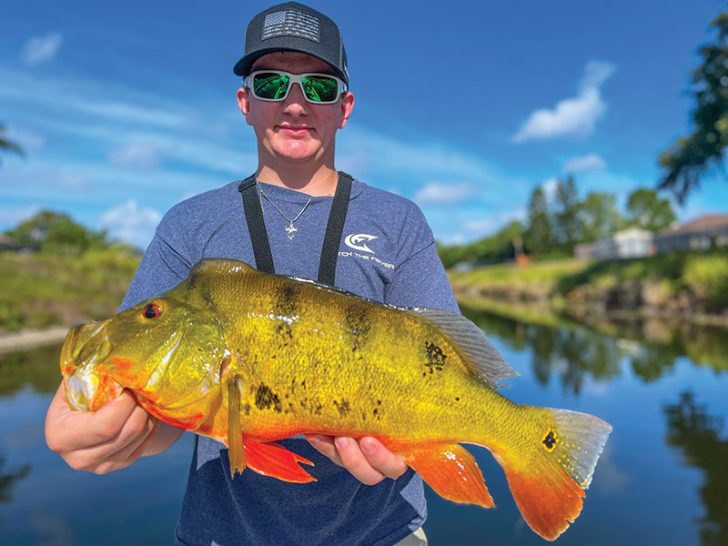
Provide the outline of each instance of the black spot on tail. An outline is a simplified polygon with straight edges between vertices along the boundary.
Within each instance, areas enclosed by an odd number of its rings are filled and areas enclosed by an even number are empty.
[[[549,452],[553,451],[554,448],[557,442],[557,438],[552,430],[549,431],[542,441],[544,445]]]
[[[255,395],[255,404],[260,409],[271,409],[279,414],[282,410],[280,399],[276,393],[271,388],[264,384],[260,384],[256,390]]]

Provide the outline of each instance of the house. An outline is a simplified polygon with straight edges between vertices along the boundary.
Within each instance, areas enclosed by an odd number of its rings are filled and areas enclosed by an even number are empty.
[[[628,228],[614,233],[591,243],[576,245],[574,252],[575,257],[582,259],[602,260],[634,258],[655,255],[652,232],[637,228]]]
[[[657,253],[663,253],[675,250],[681,250],[704,251],[714,247],[728,248],[728,214],[709,214],[671,228],[656,234],[654,240]]]

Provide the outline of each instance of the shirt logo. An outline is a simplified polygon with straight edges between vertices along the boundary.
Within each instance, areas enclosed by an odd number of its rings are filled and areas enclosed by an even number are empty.
[[[367,242],[378,238],[379,237],[367,234],[351,234],[346,237],[344,243],[349,247],[355,250],[366,252],[374,254],[373,250],[367,246]]]

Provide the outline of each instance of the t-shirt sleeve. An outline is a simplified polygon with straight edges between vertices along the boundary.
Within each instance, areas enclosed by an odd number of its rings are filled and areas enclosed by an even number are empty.
[[[144,255],[120,306],[119,312],[129,308],[144,300],[161,294],[172,288],[187,277],[193,265],[187,257],[188,253],[185,241],[181,239],[181,230],[175,228],[175,216],[173,208],[162,220],[156,230],[155,234]]]
[[[398,264],[392,279],[385,288],[385,303],[405,307],[423,307],[444,310],[459,314],[460,310],[454,297],[447,275],[437,252],[433,234],[421,211],[414,205],[405,217],[404,228],[401,236]]]

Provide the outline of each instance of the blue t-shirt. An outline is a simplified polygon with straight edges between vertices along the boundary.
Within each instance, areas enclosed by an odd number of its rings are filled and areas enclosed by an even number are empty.
[[[387,479],[375,486],[366,486],[313,449],[302,436],[281,441],[285,447],[315,462],[315,467],[307,469],[318,481],[306,484],[292,484],[247,471],[231,480],[226,447],[206,437],[198,437],[190,470],[187,489],[176,533],[177,544],[213,545],[254,544],[289,545],[392,545],[421,526],[427,516],[422,481],[411,469],[397,480]],[[336,287],[384,303],[407,307],[427,307],[459,312],[443,267],[437,255],[432,233],[418,206],[403,198],[354,180],[336,268]],[[230,258],[256,265],[237,182],[188,199],[172,208],[161,221],[123,301],[122,310],[165,291],[185,279],[195,263],[204,258]],[[261,201],[276,273],[316,280],[322,245],[333,197],[314,197],[294,224],[298,230],[290,240],[285,229],[290,222],[265,199]],[[295,218],[310,198],[307,194],[268,184],[260,184],[264,192],[288,218]]]

